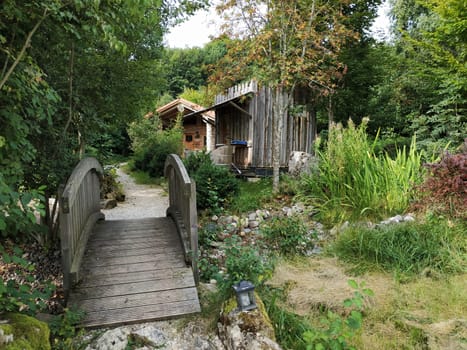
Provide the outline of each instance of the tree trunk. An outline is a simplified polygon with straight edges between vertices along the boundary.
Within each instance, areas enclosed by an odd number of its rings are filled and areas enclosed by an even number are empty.
[[[280,163],[282,153],[286,145],[282,143],[282,138],[284,125],[284,121],[287,116],[287,110],[289,102],[289,96],[283,91],[282,87],[279,86],[274,89],[273,117],[273,149],[272,155],[273,177],[273,192],[276,193],[279,191]]]

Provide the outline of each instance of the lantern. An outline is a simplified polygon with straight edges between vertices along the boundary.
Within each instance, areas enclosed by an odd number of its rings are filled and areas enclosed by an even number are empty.
[[[251,282],[247,281],[242,281],[239,283],[234,285],[233,288],[236,294],[237,303],[239,311],[246,311],[254,309],[257,307],[255,300],[254,291],[254,286]]]

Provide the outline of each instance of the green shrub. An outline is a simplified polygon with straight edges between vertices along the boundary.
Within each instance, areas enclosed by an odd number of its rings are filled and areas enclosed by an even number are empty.
[[[5,280],[2,278],[0,281],[0,314],[4,312],[22,312],[30,315],[34,315],[38,312],[43,311],[46,307],[45,301],[49,299],[55,287],[50,283],[46,283],[42,285],[37,285],[37,282],[33,275],[34,270],[34,266],[27,261],[22,257],[23,251],[17,247],[13,247],[13,254],[8,254],[0,243],[0,253],[5,264],[16,264],[16,274],[21,278]]]
[[[331,246],[331,251],[345,261],[355,264],[358,269],[380,268],[389,271],[394,271],[409,275],[428,270],[445,273],[452,273],[465,271],[467,264],[466,258],[467,246],[465,235],[467,231],[467,224],[460,222],[456,224],[442,218],[433,218],[421,223],[411,223],[391,224],[380,226],[374,229],[356,226],[350,228],[343,232]]]
[[[396,152],[395,158],[391,158],[388,154],[377,156],[374,149],[376,143],[370,144],[365,131],[366,127],[366,120],[357,128],[350,120],[346,129],[339,124],[331,128],[325,151],[317,151],[319,158],[319,175],[303,176],[303,189],[300,195],[304,200],[311,200],[320,211],[321,219],[332,222],[356,219],[362,216],[381,218],[386,216],[404,212],[408,206],[411,199],[413,185],[419,182],[421,178],[421,154],[416,152],[415,138],[409,150],[404,147]]]
[[[35,211],[43,215],[45,214],[45,208],[44,203],[45,199],[44,194],[45,187],[41,187],[40,189],[27,191],[23,189],[16,190],[7,185],[1,172],[0,175],[0,236],[5,237],[10,237],[16,239],[21,238],[25,238],[24,235],[30,235],[34,237],[36,232],[40,232],[42,228],[36,223]]]
[[[244,245],[240,238],[237,236],[233,236],[225,240],[226,245],[225,252],[226,259],[225,264],[227,274],[221,282],[223,288],[228,290],[235,284],[243,280],[251,281],[256,286],[258,286],[265,282],[272,274],[274,266],[270,257],[260,253],[256,247],[249,245]]]
[[[349,280],[348,283],[354,290],[353,296],[343,302],[347,314],[343,316],[329,310],[319,318],[320,325],[315,328],[307,318],[298,315],[280,306],[280,301],[287,298],[285,290],[275,289],[274,290],[263,288],[261,294],[269,316],[274,326],[276,338],[279,343],[284,349],[305,350],[346,349],[354,349],[351,345],[351,341],[361,328],[363,318],[364,300],[368,297],[373,296],[373,291],[365,287],[365,283],[358,284],[353,280]]]
[[[52,346],[54,350],[71,350],[80,348],[78,345],[79,340],[73,339],[78,335],[84,333],[83,331],[78,331],[77,327],[83,318],[84,316],[84,311],[79,310],[75,309],[65,309],[65,312],[61,315],[54,316],[54,317],[50,323],[50,329],[52,342]]]
[[[148,119],[144,119],[130,125],[129,134],[132,141],[132,148],[134,152],[133,159],[134,170],[141,170],[147,172],[153,177],[163,177],[165,161],[168,155],[173,153],[180,155],[182,152],[182,131],[179,122],[169,129],[163,130],[160,121],[157,117]]]
[[[313,245],[310,234],[309,234],[306,226],[301,218],[297,217],[276,217],[262,226],[261,230],[266,240],[271,246],[272,249],[277,249],[281,254],[286,255],[305,254]]]
[[[228,169],[215,165],[210,158],[210,156],[204,152],[190,154],[185,161],[188,173],[194,180],[196,184],[197,200],[197,205],[198,209],[209,209],[214,212],[218,211],[226,205],[238,192],[238,180],[232,175]]]
[[[343,349],[356,350],[350,343],[352,339],[357,333],[362,326],[363,317],[362,313],[365,297],[369,296],[373,296],[373,290],[364,287],[366,283],[362,282],[360,285],[353,280],[349,280],[348,284],[355,289],[353,297],[344,301],[344,306],[350,309],[350,313],[344,317],[328,310],[326,317],[321,318],[322,328],[312,328],[303,333],[303,338],[306,344],[306,349],[310,350]]]

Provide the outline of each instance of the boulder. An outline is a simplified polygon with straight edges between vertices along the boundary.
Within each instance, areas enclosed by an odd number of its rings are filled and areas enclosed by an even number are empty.
[[[303,173],[311,173],[317,166],[317,160],[314,156],[306,152],[292,151],[289,157],[288,168],[289,173],[293,176],[297,176]]]
[[[1,316],[8,322],[0,325],[0,348],[7,350],[50,350],[51,346],[49,341],[50,331],[47,324],[32,317],[21,314],[12,313]]]
[[[238,312],[235,297],[230,298],[223,306],[218,324],[219,337],[227,350],[254,350],[258,349],[267,350],[281,350],[281,348],[275,341],[275,334],[274,329],[265,309],[264,305],[256,294],[257,308],[253,310]]]

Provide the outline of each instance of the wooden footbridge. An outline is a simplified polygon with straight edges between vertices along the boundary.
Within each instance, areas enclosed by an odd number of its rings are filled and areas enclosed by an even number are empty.
[[[74,170],[68,181],[60,198],[60,232],[65,295],[68,306],[74,306],[86,312],[82,327],[99,327],[166,319],[199,312],[200,308],[196,286],[198,281],[197,258],[197,225],[195,184],[191,181],[179,157],[175,155],[169,155],[165,164],[165,175],[169,184],[169,206],[166,217],[159,217],[140,219],[105,221],[100,209],[100,182],[103,172],[101,165],[93,158],[83,159]]]

